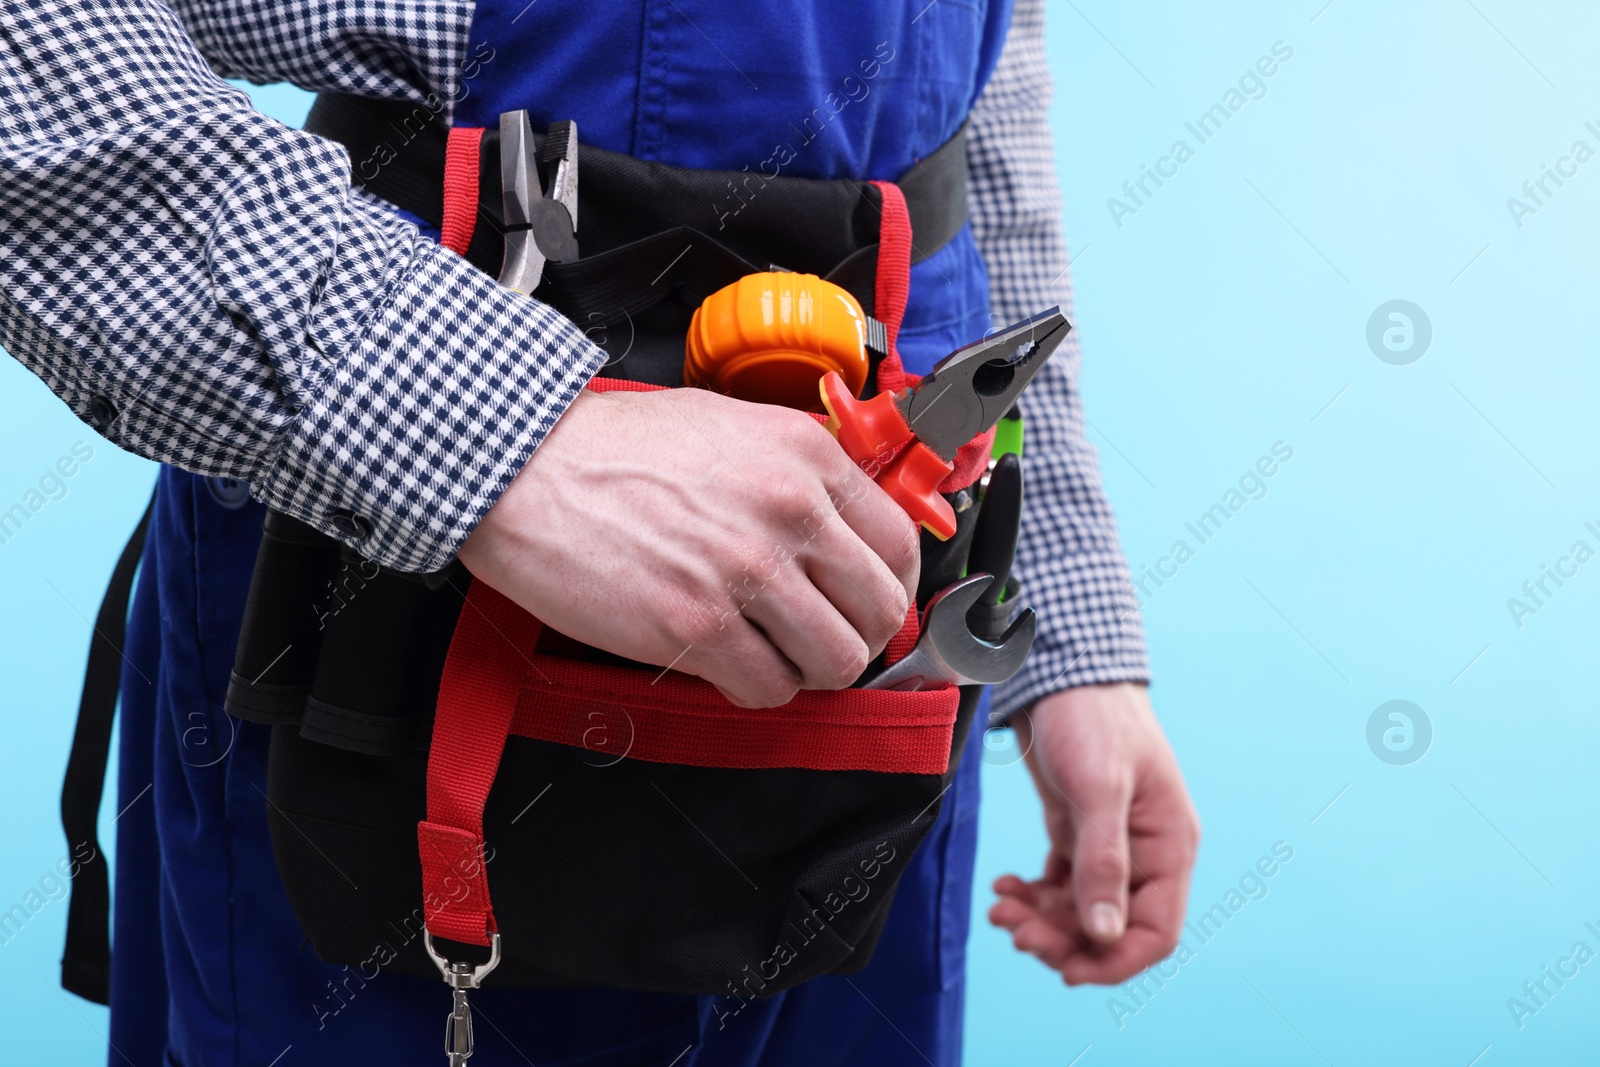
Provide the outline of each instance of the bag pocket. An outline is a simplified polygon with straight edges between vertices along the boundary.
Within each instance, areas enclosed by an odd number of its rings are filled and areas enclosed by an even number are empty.
[[[427,768],[424,754],[366,755],[307,741],[290,727],[275,728],[269,777],[275,851],[292,904],[320,956],[335,963],[387,967],[432,978],[438,973],[421,948],[421,922],[486,883],[503,950],[496,985],[588,985],[745,998],[769,995],[822,973],[867,962],[896,883],[938,813],[956,736],[965,738],[977,691],[809,693],[781,709],[737,709],[699,679],[577,661],[548,655],[517,639],[518,686],[504,749],[483,811],[482,869],[469,859],[432,886],[422,879],[416,829],[423,816]],[[476,585],[460,623],[515,637],[509,602]],[[452,673],[447,665],[439,716],[447,716]],[[473,952],[451,946],[451,959]]]

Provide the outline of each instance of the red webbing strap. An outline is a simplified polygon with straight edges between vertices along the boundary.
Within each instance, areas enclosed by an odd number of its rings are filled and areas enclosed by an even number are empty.
[[[418,825],[425,925],[435,936],[486,947],[496,929],[484,867],[483,809],[495,777],[528,665],[524,653],[531,650],[540,628],[537,620],[479,581],[470,588],[448,652],[441,683],[427,770],[427,819]]]
[[[480,153],[483,128],[453,127],[448,133],[443,183],[443,213],[439,243],[460,255],[465,256],[474,235],[479,199]]]
[[[587,388],[596,393],[601,393],[614,391],[623,392],[645,392],[665,390],[672,387],[623,379],[608,378],[596,376],[587,383]]]
[[[970,486],[979,480],[986,470],[993,451],[996,429],[992,428],[960,448],[954,460],[954,470],[939,485],[939,492],[949,493]]]
[[[873,317],[884,323],[887,351],[877,370],[878,390],[899,391],[914,380],[905,371],[897,347],[898,335],[909,296],[912,230],[904,194],[896,183],[885,181],[873,181],[881,196],[880,238],[874,287]],[[905,623],[887,645],[885,663],[890,666],[909,653],[920,636],[920,620],[913,604]],[[968,484],[982,473],[977,474],[962,484]]]
[[[890,639],[885,648],[885,666],[893,665],[911,652],[920,636],[920,620],[917,608],[914,602],[908,609],[906,619],[900,630]]]
[[[705,680],[671,671],[657,676],[648,671],[608,666],[534,653],[512,726],[515,735],[594,750],[597,754],[655,763],[750,770],[792,768],[822,771],[870,771],[905,774],[942,774],[947,768],[960,691],[954,688],[914,693],[855,689],[834,692],[802,691],[781,708],[745,709],[731,704]]]
[[[916,383],[918,377],[905,371],[897,347],[898,335],[909,296],[910,270],[913,236],[904,194],[894,182],[874,181],[882,196],[882,214],[875,286],[873,315],[885,325],[888,353],[877,369],[878,389],[896,391]],[[994,434],[992,430],[962,447],[955,458],[953,471],[939,485],[940,492],[954,492],[977,482],[986,468],[993,445]]]
[[[879,246],[875,279],[873,316],[884,324],[888,351],[877,372],[877,385],[880,390],[898,391],[910,384],[899,355],[897,345],[898,334],[909,295],[912,231],[904,194],[894,182],[872,181],[872,185],[880,191],[882,201]]]

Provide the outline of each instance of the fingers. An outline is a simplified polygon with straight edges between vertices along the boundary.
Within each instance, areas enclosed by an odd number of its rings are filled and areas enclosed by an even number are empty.
[[[839,559],[828,557],[825,549],[808,559],[805,564],[806,577],[859,639],[867,651],[869,661],[880,653],[889,640],[905,623],[910,599],[900,582],[879,558],[866,550],[857,542],[855,549],[860,555],[851,567]]]
[[[1177,947],[1183,926],[1199,830],[1186,794],[1180,789],[1153,789],[1154,798],[1135,807],[1137,831],[1129,845],[1126,823],[1122,823],[1124,865],[1128,872],[1120,888],[1125,897],[1126,930],[1109,942],[1087,927],[1098,891],[1112,875],[1112,863],[1093,876],[1077,869],[1082,856],[1098,856],[1099,849],[1083,847],[1086,836],[1106,841],[1085,816],[1079,823],[1070,864],[1052,849],[1044,877],[1029,882],[1010,874],[997,879],[993,888],[1000,898],[990,909],[989,921],[1011,932],[1016,948],[1030,953],[1061,974],[1068,984],[1117,984],[1165,958]],[[1092,819],[1104,831],[1107,819]]]
[[[1046,878],[1025,881],[1014,875],[1006,874],[992,883],[998,899],[989,912],[990,922],[1014,932],[1024,924],[1033,921],[1042,921],[1075,938],[1081,934],[1081,927],[1065,879],[1059,881]]]
[[[864,644],[870,661],[902,626],[914,595],[920,562],[919,543],[915,528],[903,511],[877,487],[847,464],[847,470],[866,482],[853,501],[831,490],[808,508],[788,515],[795,559],[800,564],[805,582],[819,592]],[[838,446],[823,432],[826,445],[837,454]],[[856,674],[837,685],[807,687],[836,688],[854,680]]]
[[[839,501],[840,510],[806,530],[806,571],[815,585],[857,629],[876,655],[890,636],[899,629],[913,600],[920,569],[920,551],[916,529],[904,512],[878,488],[868,482],[869,493],[854,501]]]
[[[841,690],[856,680],[904,621],[907,597],[886,566],[834,517],[821,549],[798,555],[784,542],[764,554],[756,552],[715,595],[717,603],[678,634],[686,649],[676,668],[704,677],[742,707],[770,707],[786,703],[798,689]]]
[[[1002,898],[990,908],[989,921],[1010,931],[1015,948],[1033,955],[1071,984],[1118,984],[1168,956],[1177,945],[1187,890],[1187,879],[1147,883],[1135,890],[1130,901],[1130,922],[1124,934],[1110,945],[1090,938],[1083,928],[1067,888],[1042,881],[1025,882],[1008,875],[996,882],[995,888]]]
[[[806,567],[784,549],[742,569],[741,580],[723,590],[730,595],[713,620],[708,615],[687,639],[688,647],[678,668],[711,680],[733,703],[748,707],[774,707],[788,702],[799,689],[836,690],[852,684],[898,625],[889,625],[857,595],[857,614],[873,619],[869,633],[876,647],[870,648],[860,632],[813,583]],[[858,545],[858,556],[876,561]],[[897,596],[900,588],[889,579],[890,587]]]
[[[1110,943],[1121,937],[1127,926],[1129,872],[1128,809],[1132,787],[1109,776],[1082,789],[1076,813],[1077,824],[1071,860],[1072,889],[1080,922],[1087,936],[1097,942]]]
[[[1126,854],[1131,857],[1133,890],[1128,906],[1128,933],[1104,954],[1092,953],[1077,957],[1061,970],[1067,982],[1117,982],[1166,957],[1177,947],[1185,916],[1193,867],[1200,829],[1175,761],[1167,755],[1146,771],[1138,799],[1129,808],[1132,842]],[[1131,832],[1124,823],[1124,834]]]
[[[796,446],[805,452],[819,473],[828,496],[842,522],[868,550],[881,561],[903,590],[908,604],[915,593],[920,567],[920,540],[917,527],[900,507],[851,461],[827,432],[808,417],[807,424],[795,424],[791,429]]]
[[[1010,931],[1015,948],[1035,956],[1051,968],[1059,971],[1076,954],[1089,950],[1093,946],[1084,935],[1068,891],[1064,886],[1042,879],[1027,883],[1013,876],[1004,876],[995,883],[995,890],[1002,896],[990,910],[990,921]]]
[[[838,514],[844,523],[883,564],[900,586],[908,602],[915,594],[920,573],[920,539],[918,527],[900,506],[872,481],[866,479],[866,484],[855,498],[839,498]]]
[[[702,634],[706,644],[690,669],[718,686],[732,701],[749,706],[775,706],[792,697],[794,685],[809,689],[840,689],[852,683],[901,627],[913,599],[919,571],[920,542],[914,523],[846,455],[814,419],[804,413],[700,398],[735,429],[758,420],[761,450],[752,457],[753,474],[740,472],[737,499],[713,517],[712,530],[725,526],[733,535],[704,556],[725,579],[702,591],[719,600],[728,593],[727,609],[742,617],[748,628],[735,642],[722,628]],[[750,666],[740,661],[732,649],[761,649]],[[685,643],[701,643],[684,634]]]
[[[920,530],[901,507],[875,484],[867,479],[866,486],[855,499],[840,499],[838,515],[843,525],[869,550],[887,577],[899,586],[900,603],[909,606],[915,596],[920,574]],[[893,603],[888,598],[890,590],[886,585],[878,603],[888,606]],[[905,611],[903,607],[898,614],[903,622]]]
[[[833,603],[813,586],[806,573],[791,564],[774,582],[773,595],[756,597],[746,606],[745,617],[758,626],[779,653],[799,670],[801,689],[832,690],[848,687],[865,669],[873,655],[858,628],[840,614]],[[880,623],[872,632],[883,629]]]
[[[1068,984],[1113,984],[1121,982],[1170,955],[1178,944],[1189,880],[1184,876],[1144,884],[1134,892],[1130,907],[1130,921],[1126,934],[1110,946],[1085,943],[1084,949],[1070,954],[1055,966]]]
[[[677,663],[667,665],[707,679],[735,705],[748,708],[776,707],[789,702],[801,688],[801,672],[777,650],[767,636],[736,611],[729,609],[681,654]]]
[[[1070,955],[1062,962],[1050,965],[1061,974],[1065,983],[1074,986],[1084,984],[1114,985],[1125,981],[1166,957],[1172,950],[1161,935],[1147,929],[1134,927],[1103,956],[1082,952]]]

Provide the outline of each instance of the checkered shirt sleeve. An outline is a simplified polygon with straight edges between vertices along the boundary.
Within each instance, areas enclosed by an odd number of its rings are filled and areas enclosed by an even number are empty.
[[[993,714],[1004,718],[1057,690],[1089,684],[1149,680],[1143,632],[1111,510],[1101,485],[1095,449],[1086,441],[1078,380],[1080,353],[1075,330],[1033,381],[1022,400],[1025,423],[1025,514],[1015,570],[1023,584],[1022,602],[1039,610],[1040,624],[1035,647],[1022,672],[994,693]],[[1044,49],[1042,0],[1017,0],[1006,44],[991,80],[974,108],[968,146],[972,229],[989,271],[994,322],[1014,322],[1058,303],[1072,318],[1072,295],[1048,115],[1052,81]]]
[[[247,480],[257,498],[395,568],[423,572],[446,564],[605,357],[570,321],[537,302],[511,293],[385,210],[351,193],[344,149],[265,118],[213,72],[172,10],[151,0],[106,4],[0,1],[0,344],[120,448],[200,473]],[[209,56],[231,72],[356,91],[360,87],[404,94],[450,70],[464,47],[467,12],[441,4],[304,2],[188,6]],[[430,42],[419,47],[337,46],[319,28],[349,10]],[[219,10],[259,14],[223,19]]]
[[[332,91],[362,96],[421,101],[431,92],[443,96],[448,120],[450,104],[459,98],[462,64],[477,0],[169,0],[198,48],[219,75],[261,83],[287,82],[310,91]]]

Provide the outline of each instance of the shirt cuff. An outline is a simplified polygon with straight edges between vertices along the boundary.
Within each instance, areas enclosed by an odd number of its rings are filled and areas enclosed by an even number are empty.
[[[566,318],[537,300],[506,290],[451,251],[419,238],[363,324],[312,331],[325,360],[322,380],[297,414],[270,468],[253,483],[257,498],[350,546],[368,559],[402,571],[427,572],[449,565],[459,547],[533,454],[560,415],[604,363],[607,355]],[[343,278],[336,262],[329,287],[382,285],[383,278]],[[322,302],[336,320],[345,301],[330,291]],[[355,248],[337,258],[359,260],[371,250]]]
[[[1012,679],[993,688],[990,721],[997,724],[1052,693],[1079,686],[1125,682],[1149,683],[1149,673],[1142,623],[1121,553],[1114,549],[1099,549],[1068,555],[1029,570],[1020,601],[1040,613],[1037,640],[1021,672]]]

